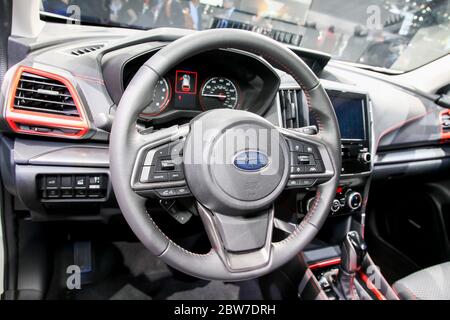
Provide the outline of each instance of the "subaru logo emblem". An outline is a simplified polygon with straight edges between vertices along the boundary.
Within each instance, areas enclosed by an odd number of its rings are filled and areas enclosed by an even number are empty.
[[[234,166],[239,169],[245,171],[258,171],[268,166],[269,162],[268,156],[262,152],[256,151],[243,151],[236,154],[233,162]]]

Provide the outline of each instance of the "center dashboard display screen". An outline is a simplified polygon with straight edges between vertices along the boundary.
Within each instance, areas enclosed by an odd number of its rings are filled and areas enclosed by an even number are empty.
[[[342,140],[364,140],[366,137],[366,128],[365,121],[366,117],[365,112],[365,100],[361,98],[356,98],[340,95],[329,94],[332,103],[339,123],[340,131]]]

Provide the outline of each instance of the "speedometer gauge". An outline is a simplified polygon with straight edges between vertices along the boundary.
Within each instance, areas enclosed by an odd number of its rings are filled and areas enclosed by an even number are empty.
[[[205,82],[202,88],[200,97],[204,110],[223,108],[233,109],[237,106],[238,100],[238,91],[236,85],[230,80],[226,78],[222,77],[214,77]]]
[[[171,94],[171,90],[170,86],[168,82],[165,78],[161,78],[157,83],[154,90],[152,103],[143,110],[142,115],[156,115],[162,112],[167,106],[170,100]]]

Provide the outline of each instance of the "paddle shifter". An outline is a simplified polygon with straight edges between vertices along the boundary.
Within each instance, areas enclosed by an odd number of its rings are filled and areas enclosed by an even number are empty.
[[[355,285],[355,275],[360,269],[363,261],[367,253],[367,245],[358,232],[354,231],[347,232],[347,234],[341,246],[341,263],[337,279],[337,287],[339,298],[347,300],[358,300],[359,298]]]

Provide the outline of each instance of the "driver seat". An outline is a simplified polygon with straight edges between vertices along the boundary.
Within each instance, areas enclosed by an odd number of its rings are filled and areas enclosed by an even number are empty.
[[[427,268],[412,274],[394,283],[393,287],[400,299],[405,300],[450,300],[450,262],[444,263]]]

